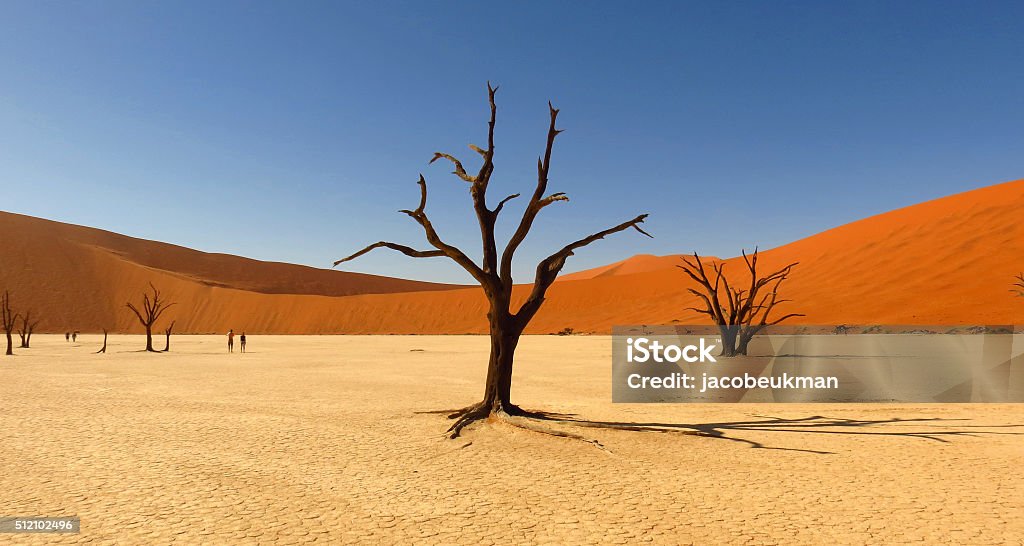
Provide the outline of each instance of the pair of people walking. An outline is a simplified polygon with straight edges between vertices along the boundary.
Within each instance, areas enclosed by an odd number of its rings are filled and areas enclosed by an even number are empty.
[[[227,344],[229,353],[234,353],[234,342],[235,334],[232,328],[227,334]],[[244,330],[239,337],[240,349],[240,353],[245,353],[246,349],[246,335]]]

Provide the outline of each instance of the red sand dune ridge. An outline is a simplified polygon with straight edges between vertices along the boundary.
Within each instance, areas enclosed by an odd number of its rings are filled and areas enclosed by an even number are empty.
[[[179,304],[167,313],[180,332],[222,332],[230,328],[255,333],[327,334],[332,333],[486,333],[485,302],[478,288],[462,288],[317,269],[213,254],[15,214],[0,213],[0,232],[7,234],[0,242],[0,288],[10,288],[16,308],[32,307],[43,321],[39,329],[61,332],[66,330],[140,332],[140,328],[124,305],[152,281]],[[1012,324],[1024,314],[1024,300],[1009,293],[1013,275],[1024,268],[1024,181],[1014,181],[934,200],[844,225],[760,254],[765,270],[793,261],[801,262],[784,286],[784,296],[794,301],[779,311],[806,313],[797,322],[812,324]],[[553,333],[569,327],[578,332],[607,333],[616,324],[701,323],[702,315],[684,309],[697,303],[685,290],[690,284],[674,266],[678,256],[644,256],[568,276],[551,287],[547,302],[527,333]],[[735,257],[725,261],[727,273],[742,274],[743,264]],[[516,289],[516,298],[524,299],[529,287]]]
[[[668,269],[674,267],[680,263],[680,255],[676,254],[663,256],[658,256],[646,254],[639,254],[615,263],[587,270],[561,275],[557,281],[582,280],[604,277],[619,276]],[[713,261],[718,258],[708,257]]]

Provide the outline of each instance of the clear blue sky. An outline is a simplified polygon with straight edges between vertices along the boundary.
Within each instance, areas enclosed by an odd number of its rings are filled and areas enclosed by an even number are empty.
[[[485,143],[485,80],[501,84],[493,197],[531,189],[545,132],[547,99],[563,110],[553,163],[551,190],[568,192],[573,201],[546,209],[517,262],[517,281],[529,280],[536,259],[572,240],[648,211],[651,241],[631,231],[593,245],[571,259],[567,271],[596,266],[639,253],[689,252],[728,256],[753,245],[776,246],[849,221],[943,195],[1024,177],[1024,2],[579,2],[496,8],[487,3],[369,2],[7,2],[0,5],[0,209],[81,224],[205,250],[320,266],[381,238],[425,248],[420,229],[396,209],[416,206],[416,173],[423,172],[432,188],[428,210],[444,236],[477,256],[479,243],[465,183],[447,174],[447,166],[426,164],[434,151],[448,151],[473,162],[467,143]],[[467,281],[460,269],[443,259],[417,260],[380,250],[350,265],[352,270],[441,281]]]

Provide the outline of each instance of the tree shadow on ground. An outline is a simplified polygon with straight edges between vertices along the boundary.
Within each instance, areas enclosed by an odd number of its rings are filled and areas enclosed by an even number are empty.
[[[682,423],[598,421],[582,419],[576,416],[543,412],[529,412],[529,418],[584,427],[644,432],[679,433],[731,441],[746,444],[752,448],[790,450],[821,454],[834,454],[826,451],[768,446],[761,442],[739,436],[736,432],[763,432],[896,437],[923,439],[945,443],[951,438],[962,436],[999,435],[1005,434],[1018,435],[1023,432],[995,432],[976,430],[982,428],[1010,428],[1023,426],[1015,425],[979,426],[962,424],[954,428],[950,426],[950,422],[963,422],[969,419],[929,418],[914,418],[856,419],[829,417],[818,415],[801,418],[785,418],[757,415],[751,420],[686,424]],[[885,425],[905,427],[910,426],[914,430],[864,430],[864,428]],[[926,430],[940,427],[944,430]]]
[[[514,426],[556,436],[582,440],[603,448],[599,442],[564,430],[539,426],[540,422],[578,427],[639,432],[689,435],[741,443],[751,448],[793,451],[824,455],[835,454],[829,451],[773,446],[736,434],[744,432],[771,433],[791,433],[908,438],[945,443],[956,437],[974,437],[994,435],[1024,435],[1024,432],[1006,432],[987,429],[1021,428],[1023,424],[997,425],[973,425],[962,422],[971,420],[962,418],[912,418],[856,419],[829,417],[818,415],[800,418],[788,418],[760,415],[748,420],[699,423],[633,422],[587,420],[575,415],[542,411],[521,410],[517,414],[506,416],[503,420]],[[870,430],[868,427],[898,426],[902,430]]]

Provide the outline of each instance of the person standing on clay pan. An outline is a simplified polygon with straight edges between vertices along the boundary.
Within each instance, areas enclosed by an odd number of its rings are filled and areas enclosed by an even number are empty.
[[[233,329],[232,330],[231,328],[227,334],[227,344],[229,353],[233,353],[234,340],[234,336]]]
[[[245,353],[246,349],[246,335],[244,331],[243,331],[240,336],[239,341],[240,339],[240,351],[241,353]]]

